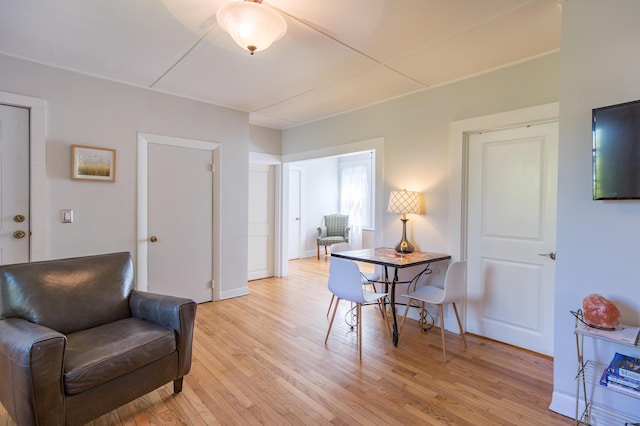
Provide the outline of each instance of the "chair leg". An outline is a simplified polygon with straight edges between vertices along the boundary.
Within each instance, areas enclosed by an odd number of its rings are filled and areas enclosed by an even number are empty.
[[[328,338],[335,318],[339,303],[341,299],[339,298],[337,298],[335,304],[334,309],[329,325],[327,333],[325,340],[325,345],[327,344]]]
[[[319,261],[320,257],[320,246],[321,245],[317,244],[317,258]]]
[[[441,304],[437,306],[439,306],[440,318],[441,337],[442,341],[443,355],[443,362],[446,363],[446,348],[445,333],[444,316],[444,312],[443,305]]]
[[[401,323],[399,328],[398,335],[400,335],[403,329],[408,312],[409,311],[412,299],[410,298],[408,298],[406,306],[405,311],[403,315]]]
[[[325,257],[328,255],[327,246],[326,244],[324,247]]]
[[[393,339],[393,335],[390,324],[389,325],[388,317],[385,312],[385,309],[381,309],[381,312],[386,325],[389,332],[391,338]],[[382,303],[384,303],[384,298],[382,298],[378,300],[380,301],[382,300],[381,304]]]
[[[467,346],[464,330],[463,332],[463,330],[457,308],[455,303],[452,303],[452,304],[457,321],[459,328],[461,337],[462,337],[465,349]]]
[[[326,316],[328,319],[330,313],[333,302],[334,302],[335,296],[333,293],[332,295],[329,306],[327,312]]]
[[[174,393],[179,393],[182,391],[183,383],[183,377],[181,377],[173,381],[174,387]]]
[[[356,312],[357,322],[357,328],[359,352],[359,359],[361,362],[362,358],[362,311],[361,313],[362,304],[358,303],[357,304]]]

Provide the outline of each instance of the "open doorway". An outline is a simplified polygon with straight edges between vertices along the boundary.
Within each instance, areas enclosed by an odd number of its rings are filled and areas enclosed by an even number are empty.
[[[362,152],[319,158],[292,163],[289,169],[289,223],[290,259],[303,258],[315,256],[318,249],[316,245],[317,229],[321,224],[323,216],[338,213],[349,216],[349,242],[353,249],[372,247],[375,230],[375,149]],[[322,247],[319,255],[325,255]]]
[[[283,214],[282,253],[284,253],[282,265],[284,275],[286,275],[290,243],[289,239],[291,218],[289,212],[289,203],[292,198],[289,193],[290,178],[289,174],[292,169],[301,170],[300,209],[300,257],[315,257],[317,252],[316,242],[317,228],[321,223],[323,215],[340,212],[340,163],[345,164],[361,160],[358,156],[363,155],[371,162],[371,181],[372,187],[370,203],[370,223],[362,229],[361,247],[373,247],[381,243],[382,215],[383,164],[384,140],[380,138],[324,149],[320,152],[316,151],[300,153],[283,157],[283,187],[285,191],[282,207]]]

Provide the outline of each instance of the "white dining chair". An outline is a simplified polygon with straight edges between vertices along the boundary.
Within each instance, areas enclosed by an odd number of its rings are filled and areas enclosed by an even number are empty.
[[[375,284],[380,282],[380,275],[376,273],[360,272],[362,284],[364,286],[371,286],[374,293],[378,291],[377,290]],[[337,253],[351,250],[351,247],[349,243],[335,243],[330,246],[330,253]],[[332,295],[326,316],[328,317],[332,306],[335,299],[335,295]],[[380,305],[382,309],[383,305]]]
[[[375,293],[367,290],[363,287],[360,272],[358,266],[354,261],[332,257],[330,260],[330,267],[328,283],[329,290],[336,298],[335,304],[328,328],[325,340],[326,345],[341,300],[346,300],[355,304],[357,337],[359,349],[359,359],[362,360],[362,305],[376,302],[384,299],[388,293]],[[382,310],[382,314],[390,334],[391,330],[384,310]]]
[[[432,285],[426,285],[409,294],[401,295],[408,298],[399,333],[401,333],[411,304],[413,300],[421,302],[421,319],[424,315],[425,303],[438,305],[439,310],[441,334],[444,364],[446,361],[446,346],[445,335],[444,312],[443,305],[447,304],[451,304],[454,311],[465,348],[467,347],[465,336],[456,305],[456,303],[464,300],[466,288],[466,262],[462,261],[458,261],[450,264],[447,270],[444,282],[444,288],[440,288]]]

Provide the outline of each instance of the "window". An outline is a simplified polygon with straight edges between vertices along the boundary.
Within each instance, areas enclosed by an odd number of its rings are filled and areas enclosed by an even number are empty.
[[[375,155],[373,151],[340,158],[339,165],[340,207],[341,213],[350,215],[350,225],[371,229],[374,227],[374,178],[374,161]]]

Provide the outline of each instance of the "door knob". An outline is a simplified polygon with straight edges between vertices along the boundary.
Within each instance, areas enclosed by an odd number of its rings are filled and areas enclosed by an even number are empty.
[[[540,253],[537,255],[542,256],[546,256],[554,260],[556,259],[556,253],[553,251],[549,253]]]
[[[26,233],[24,231],[20,230],[13,232],[13,237],[17,239],[21,239],[25,237],[26,235]]]
[[[13,219],[14,221],[20,223],[25,221],[25,216],[18,214],[19,215],[15,215]]]
[[[158,238],[155,236],[151,236],[150,239],[151,242],[154,243],[158,241]]]

